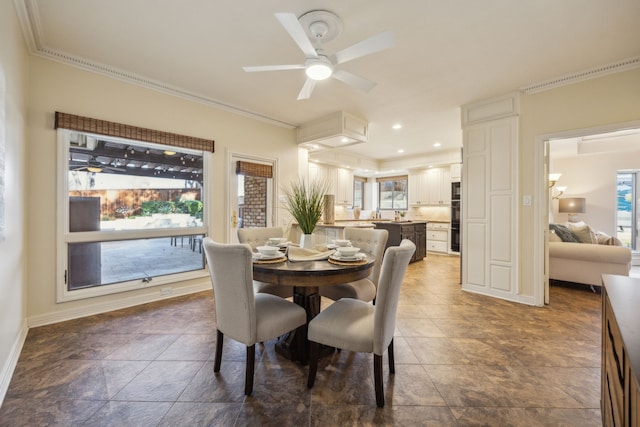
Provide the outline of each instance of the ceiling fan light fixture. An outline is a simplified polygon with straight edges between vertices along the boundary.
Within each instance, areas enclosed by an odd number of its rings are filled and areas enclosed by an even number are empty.
[[[316,58],[308,59],[305,66],[305,72],[307,76],[311,79],[316,80],[324,80],[328,78],[332,75],[333,71],[333,67],[330,61],[326,57],[322,57]]]
[[[98,167],[90,166],[86,168],[88,172],[97,173],[98,173],[102,172],[102,168]]]

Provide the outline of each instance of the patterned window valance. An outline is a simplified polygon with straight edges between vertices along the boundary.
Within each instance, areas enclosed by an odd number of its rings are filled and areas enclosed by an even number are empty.
[[[254,163],[242,161],[237,161],[236,170],[236,174],[241,175],[245,175],[258,177],[271,178],[273,177],[272,166],[270,165]]]
[[[129,139],[154,143],[163,145],[214,152],[214,141],[210,140],[144,128],[80,116],[59,112],[55,112],[55,129],[60,128],[102,135]]]

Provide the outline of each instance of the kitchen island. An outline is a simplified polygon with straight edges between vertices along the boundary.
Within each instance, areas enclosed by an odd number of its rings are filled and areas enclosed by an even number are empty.
[[[375,228],[381,229],[385,229],[390,233],[387,242],[386,247],[393,246],[398,246],[403,239],[410,239],[416,246],[416,250],[410,262],[420,261],[426,257],[426,250],[427,246],[426,237],[426,229],[427,221],[402,221],[398,222],[392,221],[387,222],[374,222]]]

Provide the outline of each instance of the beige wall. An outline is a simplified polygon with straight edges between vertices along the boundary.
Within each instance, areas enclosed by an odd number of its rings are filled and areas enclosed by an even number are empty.
[[[640,120],[640,69],[627,71],[530,95],[523,95],[521,99],[519,169],[520,185],[520,195],[534,195],[536,190],[535,175],[536,137],[575,130],[609,126],[616,124]],[[531,207],[520,207],[520,246],[519,250],[520,266],[520,284],[521,292],[526,295],[533,295],[534,284],[533,280],[534,264],[534,240],[542,236],[533,236],[535,210]],[[539,173],[540,181],[545,178]],[[541,202],[534,200],[534,205]]]
[[[226,242],[226,213],[223,208],[226,200],[227,149],[239,153],[275,158],[279,161],[279,182],[286,182],[298,176],[298,151],[295,141],[295,130],[281,127],[202,104],[193,102],[36,57],[31,57],[31,68],[29,110],[29,161],[28,214],[29,244],[28,259],[31,265],[37,265],[30,273],[27,292],[29,317],[51,315],[57,312],[78,310],[92,304],[116,304],[124,299],[160,292],[153,288],[61,304],[55,303],[56,247],[56,135],[54,128],[54,112],[58,111],[149,128],[215,140],[215,152],[212,156],[213,171],[210,175],[209,197],[212,202],[209,217],[211,238]],[[193,283],[174,284],[177,293],[180,287]]]
[[[28,58],[21,31],[12,2],[3,0],[0,4],[0,138],[5,144],[4,154],[5,168],[3,180],[5,184],[4,193],[5,209],[0,214],[4,219],[6,230],[5,239],[0,241],[0,403],[9,381],[13,363],[26,332],[26,271],[25,240],[26,226],[24,218],[25,206],[26,175],[24,165],[26,137],[25,133],[27,108],[26,104],[27,96]]]

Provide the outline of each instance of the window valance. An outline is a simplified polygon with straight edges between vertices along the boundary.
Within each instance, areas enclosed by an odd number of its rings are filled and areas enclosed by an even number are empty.
[[[271,178],[273,177],[272,166],[270,165],[249,162],[241,161],[237,161],[236,170],[236,174],[243,175],[258,177]]]
[[[214,152],[214,141],[205,139],[138,127],[129,125],[75,115],[59,112],[55,112],[55,129],[59,128],[115,137],[148,142],[164,145],[205,151]]]
[[[385,182],[392,181],[407,180],[408,178],[407,174],[402,176],[398,176],[382,177],[376,178],[376,182]]]

